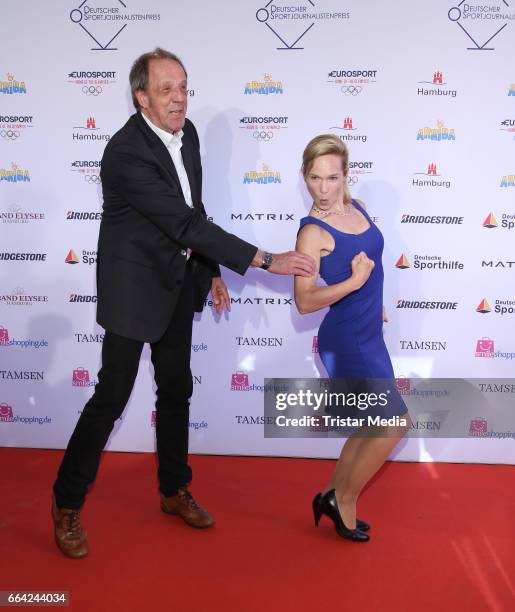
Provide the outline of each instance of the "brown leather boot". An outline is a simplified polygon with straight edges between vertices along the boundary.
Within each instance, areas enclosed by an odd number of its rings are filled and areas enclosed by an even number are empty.
[[[54,527],[55,541],[59,549],[67,556],[71,558],[78,559],[86,557],[89,551],[85,530],[82,528],[80,520],[80,512],[77,510],[57,507],[55,496],[52,496],[52,516],[54,523]]]
[[[207,528],[214,525],[214,519],[207,510],[198,505],[189,490],[185,487],[181,487],[175,496],[167,498],[161,495],[161,507],[162,511],[168,514],[180,516],[189,526],[197,528]]]

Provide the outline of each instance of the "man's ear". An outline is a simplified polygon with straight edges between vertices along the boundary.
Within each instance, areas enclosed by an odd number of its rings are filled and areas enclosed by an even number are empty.
[[[148,97],[145,91],[143,90],[137,90],[134,94],[138,102],[140,108],[144,109],[148,108]]]

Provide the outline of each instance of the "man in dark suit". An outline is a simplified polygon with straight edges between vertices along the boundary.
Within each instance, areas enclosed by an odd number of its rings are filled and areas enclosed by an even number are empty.
[[[275,255],[267,253],[229,233],[207,220],[201,197],[202,172],[197,131],[186,117],[187,99],[187,76],[182,62],[174,55],[160,48],[138,58],[132,67],[130,81],[133,100],[138,111],[110,140],[103,155],[101,173],[104,201],[98,248],[97,281],[98,304],[96,321],[106,329],[102,350],[102,364],[93,396],[86,404],[70,440],[55,482],[52,506],[56,543],[65,556],[80,558],[88,555],[88,545],[79,514],[88,489],[95,479],[102,451],[117,419],[121,416],[133,387],[144,342],[149,342],[157,389],[156,412],[156,432],[160,501],[163,512],[181,517],[191,527],[204,528],[214,524],[212,516],[195,501],[187,487],[193,474],[187,462],[188,450],[189,402],[192,391],[190,360],[193,311],[200,311],[210,288],[217,312],[230,307],[229,293],[220,276],[219,263],[243,275],[249,266],[260,267],[273,273],[310,275],[314,273],[314,262],[306,256],[292,252]]]

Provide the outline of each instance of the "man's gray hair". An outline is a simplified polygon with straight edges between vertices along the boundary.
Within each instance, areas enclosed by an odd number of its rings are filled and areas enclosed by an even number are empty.
[[[129,78],[133,103],[135,108],[139,110],[139,104],[135,95],[136,91],[146,91],[148,86],[149,74],[149,61],[155,59],[169,59],[177,62],[182,67],[187,77],[187,73],[184,65],[178,56],[157,46],[153,51],[145,53],[136,59],[130,71]]]

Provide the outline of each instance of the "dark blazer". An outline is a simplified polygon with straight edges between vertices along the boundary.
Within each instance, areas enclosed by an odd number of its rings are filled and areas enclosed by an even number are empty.
[[[195,289],[195,310],[200,312],[211,285],[212,277],[220,275],[218,263],[244,275],[258,249],[208,221],[202,201],[202,174],[198,135],[192,123],[187,119],[184,128],[182,155],[190,186],[194,207],[190,208],[185,201],[177,174],[169,153],[160,139],[149,127],[140,114],[136,113],[110,140],[105,149],[101,164],[101,175],[104,203],[99,235],[97,265],[97,322],[106,329],[122,336],[146,342],[155,342],[162,336],[170,321],[180,292],[185,272],[187,247],[193,250],[192,265]]]

